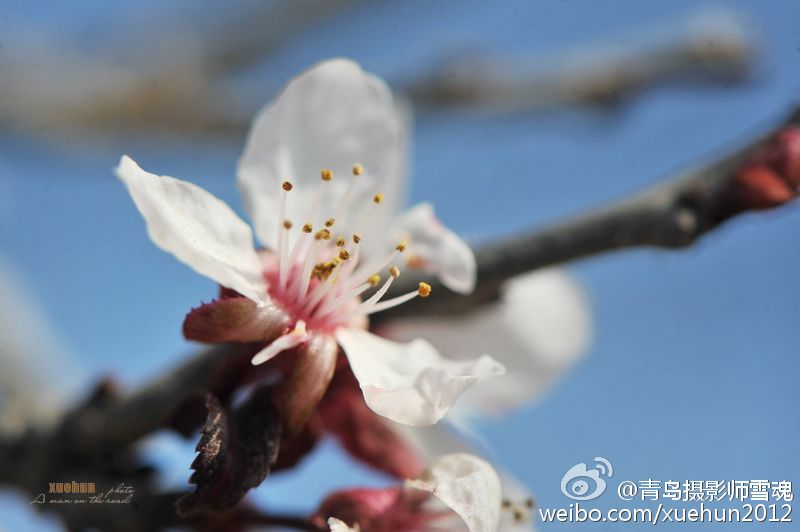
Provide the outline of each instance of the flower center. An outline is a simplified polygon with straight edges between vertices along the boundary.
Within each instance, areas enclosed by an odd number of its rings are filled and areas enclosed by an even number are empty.
[[[360,163],[352,167],[352,177],[332,217],[326,219],[323,227],[315,229],[310,220],[317,220],[325,185],[334,179],[333,172],[327,169],[321,170],[321,179],[305,223],[298,227],[285,217],[289,194],[295,187],[287,180],[281,184],[281,195],[276,254],[266,267],[265,274],[271,297],[287,311],[295,324],[301,323],[309,329],[333,331],[336,327],[362,321],[367,315],[393,307],[416,297],[428,297],[432,288],[426,283],[420,283],[417,290],[386,300],[382,300],[401,271],[393,262],[406,250],[407,242],[397,243],[393,251],[382,257],[364,260],[361,254],[362,238],[358,232],[338,233],[337,229],[348,214],[346,210],[356,180],[364,171]],[[383,195],[378,191],[360,218],[351,227],[368,227],[373,212],[383,202]],[[358,298],[374,288],[374,293],[362,301]],[[299,231],[290,247],[290,237],[293,230]],[[389,273],[383,283],[380,272]]]

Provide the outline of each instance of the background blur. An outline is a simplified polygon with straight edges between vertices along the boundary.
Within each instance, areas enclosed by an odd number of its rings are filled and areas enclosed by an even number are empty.
[[[249,119],[288,79],[319,60],[338,55],[352,57],[416,103],[411,201],[431,200],[447,225],[478,240],[541,224],[622,196],[719,154],[769,127],[800,98],[800,5],[797,1],[740,1],[701,7],[697,2],[573,1],[442,2],[438,1],[230,2],[213,9],[187,1],[164,3],[150,0],[110,8],[106,2],[84,0],[65,3],[5,2],[0,8],[0,259],[48,321],[37,333],[44,346],[59,338],[59,359],[42,359],[41,366],[56,375],[41,391],[68,393],[104,374],[132,387],[176,364],[196,348],[182,339],[180,325],[187,309],[214,294],[216,287],[149,243],[142,219],[111,170],[125,152],[149,169],[195,182],[243,212],[233,179]],[[800,487],[799,329],[800,208],[795,205],[766,214],[741,217],[682,253],[635,250],[568,266],[592,299],[596,335],[586,358],[537,404],[480,426],[496,463],[514,471],[545,508],[569,505],[559,488],[561,477],[574,464],[602,456],[613,462],[617,480],[793,480]],[[613,61],[685,41],[694,32],[721,32],[722,40],[752,39],[756,53],[716,72],[674,72],[624,98],[598,90],[585,96],[569,84]],[[326,444],[295,475],[271,477],[253,496],[274,508],[309,510],[332,488],[344,485],[380,485],[386,481],[350,461],[332,444]],[[436,81],[474,77],[473,89],[494,90],[482,75],[493,73],[489,66],[509,65],[489,81],[516,75],[538,95],[509,110],[483,100],[474,106]],[[155,461],[169,470],[165,483],[185,483],[194,444],[164,434],[148,444]],[[23,496],[0,491],[0,530],[58,530],[57,522],[36,516]],[[598,498],[597,507],[619,505],[615,494]],[[14,309],[19,299],[3,292],[2,303]],[[645,70],[658,59],[634,63]]]

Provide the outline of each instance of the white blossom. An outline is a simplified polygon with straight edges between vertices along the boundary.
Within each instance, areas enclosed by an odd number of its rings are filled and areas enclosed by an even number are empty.
[[[466,293],[475,283],[475,261],[469,246],[435,219],[432,207],[424,205],[402,214],[397,213],[404,185],[406,132],[387,85],[351,61],[340,59],[321,63],[293,80],[278,98],[256,116],[239,168],[239,185],[259,239],[271,252],[259,253],[254,246],[252,229],[223,202],[192,183],[146,172],[125,155],[116,169],[145,219],[151,240],[199,273],[255,302],[248,328],[263,321],[265,328],[281,324],[281,333],[253,358],[253,364],[262,364],[284,350],[295,349],[320,361],[314,373],[330,379],[337,342],[343,349],[371,409],[399,423],[421,426],[437,423],[465,390],[480,379],[503,374],[503,366],[485,354],[466,360],[447,360],[424,339],[399,344],[367,332],[368,315],[431,293],[425,282],[412,292],[386,300],[385,295],[406,264],[437,274],[447,286]]]

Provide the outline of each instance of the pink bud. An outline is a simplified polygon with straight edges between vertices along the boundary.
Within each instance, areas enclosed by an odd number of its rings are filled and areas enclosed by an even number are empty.
[[[736,186],[740,198],[748,209],[767,209],[778,206],[792,199],[796,193],[782,177],[766,166],[761,164],[752,164],[741,167],[736,176]]]
[[[776,137],[776,143],[778,159],[776,167],[790,185],[795,188],[800,187],[800,127],[789,126],[780,131]]]

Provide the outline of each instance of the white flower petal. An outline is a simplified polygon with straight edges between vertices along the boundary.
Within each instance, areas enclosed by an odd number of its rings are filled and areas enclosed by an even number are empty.
[[[421,478],[407,482],[406,486],[432,493],[462,518],[471,532],[494,532],[498,530],[501,509],[502,495],[500,479],[490,464],[475,456],[464,453],[458,453],[442,456],[432,465]]]
[[[437,458],[450,453],[459,452],[473,453],[475,441],[469,442],[458,432],[446,422],[427,427],[412,427],[400,425],[392,425],[392,429],[414,449],[422,459],[428,462],[432,462]],[[535,530],[534,521],[534,510],[529,503],[533,501],[530,491],[508,471],[496,470],[500,479],[503,500],[509,501],[510,507],[501,510],[500,525],[498,530],[505,532],[531,532]],[[449,415],[445,421],[451,420]]]
[[[328,524],[330,532],[359,532],[359,528],[357,524],[355,528],[349,527],[346,523],[338,519],[332,517],[328,519]]]
[[[501,301],[467,316],[452,318],[405,319],[393,322],[382,329],[382,334],[396,341],[407,341],[418,336],[425,337],[443,351],[464,359],[489,350],[508,368],[505,375],[473,387],[461,398],[448,419],[470,418],[482,413],[494,413],[511,409],[534,400],[585,354],[591,334],[591,317],[585,295],[572,279],[560,270],[552,269],[535,272],[517,277],[507,283],[503,290]]]
[[[196,185],[170,177],[152,174],[143,170],[129,157],[123,156],[116,170],[118,177],[124,182],[139,210],[145,219],[149,236],[157,246],[173,255],[199,273],[259,303],[264,303],[266,296],[266,287],[262,275],[261,263],[254,249],[251,229],[225,203]]]
[[[436,218],[433,208],[430,204],[423,203],[401,214],[392,224],[392,231],[396,238],[408,240],[407,256],[421,259],[421,268],[429,273],[436,274],[445,286],[456,292],[466,294],[474,290],[476,279],[476,264],[473,250],[457,235],[448,229]]]
[[[264,245],[275,247],[279,211],[280,183],[288,179],[298,186],[288,195],[287,217],[296,223],[310,222],[316,225],[332,215],[350,180],[352,166],[359,162],[365,169],[350,197],[347,220],[336,220],[339,231],[359,218],[359,212],[368,207],[374,194],[382,191],[385,200],[371,218],[368,229],[358,228],[363,233],[378,234],[386,229],[390,220],[404,200],[407,149],[404,121],[394,102],[390,91],[382,80],[365,72],[354,62],[342,58],[321,62],[292,80],[278,97],[258,114],[252,126],[238,170],[238,182],[247,210],[254,221],[257,235]],[[334,171],[334,179],[326,184],[322,205],[329,208],[319,212],[316,220],[307,220],[320,179],[320,172],[323,167]]]
[[[418,339],[404,345],[389,341],[363,330],[339,328],[336,335],[346,354],[352,370],[360,385],[367,405],[375,412],[399,423],[417,426],[427,426],[438,422],[448,411],[462,393],[474,383],[485,378],[500,375],[504,372],[503,366],[485,354],[474,360],[456,361],[443,358],[429,343]]]

